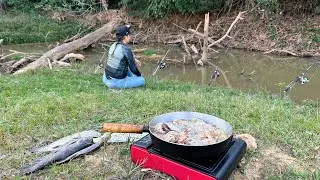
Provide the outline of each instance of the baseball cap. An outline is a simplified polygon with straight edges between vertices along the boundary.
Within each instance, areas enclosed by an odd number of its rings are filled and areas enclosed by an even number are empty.
[[[119,36],[124,36],[130,34],[131,34],[130,27],[131,29],[130,25],[122,25],[124,26],[119,26],[116,30],[116,35]]]

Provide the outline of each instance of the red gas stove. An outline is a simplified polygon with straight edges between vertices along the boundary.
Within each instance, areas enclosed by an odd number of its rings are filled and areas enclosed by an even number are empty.
[[[173,157],[169,155],[162,153],[154,147],[153,147],[150,135],[147,135],[139,140],[134,142],[131,146],[131,157],[133,162],[145,168],[149,168],[160,171],[167,174],[172,176],[180,180],[223,180],[228,178],[237,166],[244,154],[246,149],[246,144],[243,140],[237,139],[233,140],[230,147],[226,153],[217,159],[210,159],[193,161],[182,159],[177,157]]]

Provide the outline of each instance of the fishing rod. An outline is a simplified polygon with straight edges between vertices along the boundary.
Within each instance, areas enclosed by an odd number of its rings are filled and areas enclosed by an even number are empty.
[[[209,85],[211,85],[212,80],[214,83],[219,76],[220,76],[220,72],[217,66],[216,65],[215,71],[214,69],[211,75],[211,82],[210,80]]]
[[[304,84],[310,81],[310,80],[307,76],[306,78],[306,74],[314,65],[319,64],[320,64],[320,61],[317,61],[315,62],[308,67],[300,76],[298,76],[285,87],[284,92],[285,94],[289,94],[294,86],[295,86],[295,84],[299,82],[300,84]]]
[[[154,76],[158,70],[159,69],[161,69],[165,67],[167,65],[164,63],[163,62],[165,59],[168,53],[173,47],[172,45],[171,48],[167,50],[166,54],[164,55],[160,62],[158,60],[157,66],[154,70],[152,74],[152,76]]]

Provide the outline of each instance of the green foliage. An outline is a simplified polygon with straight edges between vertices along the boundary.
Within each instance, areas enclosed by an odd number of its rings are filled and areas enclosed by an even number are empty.
[[[256,0],[258,5],[263,8],[268,10],[272,12],[277,12],[275,11],[279,10],[279,4],[280,4],[278,0]]]
[[[155,54],[155,50],[153,49],[148,49],[143,52],[145,56],[150,56],[154,54]]]
[[[314,33],[311,35],[311,39],[313,43],[320,43],[320,28],[311,28],[309,29],[308,30],[308,31]]]
[[[285,11],[288,13],[297,13],[313,12],[316,7],[320,5],[319,0],[311,0],[307,2],[300,0],[296,0],[294,4],[291,0],[244,0],[242,1],[236,0],[186,0],[121,0],[120,4],[128,7],[132,15],[138,15],[149,18],[160,18],[174,12],[183,13],[200,13],[217,10],[222,11],[227,10],[249,10],[257,6],[270,12],[276,13],[280,11]]]
[[[120,6],[126,6],[130,9],[130,14],[150,18],[160,18],[174,12],[181,13],[200,13],[218,10],[218,11],[231,10],[249,10],[254,7],[258,6],[270,12],[286,11],[288,13],[315,13],[320,5],[319,0],[308,0],[307,2],[303,0],[296,0],[293,2],[289,0],[212,0],[109,0],[109,7],[117,8]],[[37,10],[56,10],[80,12],[96,12],[101,10],[102,8],[99,0],[7,0],[8,5],[19,11],[26,12],[33,12]]]
[[[10,60],[19,60],[23,58],[25,56],[21,55],[17,54],[19,55],[13,55],[8,58]]]
[[[62,10],[66,11],[85,12],[89,12],[100,11],[101,9],[101,7],[98,0],[41,0],[41,1],[36,7],[41,9],[48,10]]]
[[[312,36],[312,42],[316,43],[320,43],[320,35],[316,35]]]
[[[270,25],[268,28],[269,33],[267,34],[269,34],[269,38],[272,40],[276,40],[277,38],[277,31],[275,26]]]
[[[287,168],[283,173],[283,174],[279,176],[280,175],[269,175],[269,179],[272,180],[284,180],[301,179],[312,179],[316,180],[320,179],[320,170],[317,170],[313,172],[303,171],[296,171],[292,168]]]
[[[319,32],[320,34],[320,28],[311,28],[309,29],[308,30],[308,31],[313,32]]]
[[[3,44],[31,43],[59,41],[75,34],[76,34],[81,26],[75,22],[67,21],[62,22],[58,21],[42,16],[35,14],[29,14],[23,13],[12,12],[8,13],[0,13],[0,39],[4,40]]]
[[[158,18],[163,17],[173,12],[186,13],[195,13],[204,12],[221,9],[224,5],[224,0],[217,0],[213,1],[207,0],[137,0],[122,0],[120,5],[124,5],[128,7],[133,15],[138,15],[143,16],[149,18]]]
[[[9,6],[17,11],[24,12],[35,12],[38,10],[62,10],[66,11],[85,12],[89,12],[98,11],[102,10],[100,5],[99,0],[7,0],[7,3]]]
[[[17,11],[22,12],[34,13],[36,11],[35,6],[36,3],[40,1],[41,0],[7,0],[7,2],[8,6]]]

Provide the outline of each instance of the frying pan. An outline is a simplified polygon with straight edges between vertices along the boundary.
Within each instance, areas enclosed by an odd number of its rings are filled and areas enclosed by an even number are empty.
[[[131,124],[105,123],[104,122],[102,132],[128,133],[136,133],[149,132],[154,146],[157,149],[161,152],[171,156],[178,157],[188,160],[198,160],[205,159],[209,158],[214,159],[218,158],[229,149],[233,136],[232,128],[230,124],[223,120],[217,117],[211,115],[195,112],[184,112],[172,112],[160,115],[155,117],[150,121],[148,126]],[[225,130],[228,136],[228,138],[215,144],[204,145],[202,146],[179,144],[166,141],[157,137],[154,132],[154,126],[159,123],[165,123],[170,122],[176,119],[191,120],[195,118],[199,119],[209,124],[213,124],[218,128]]]

